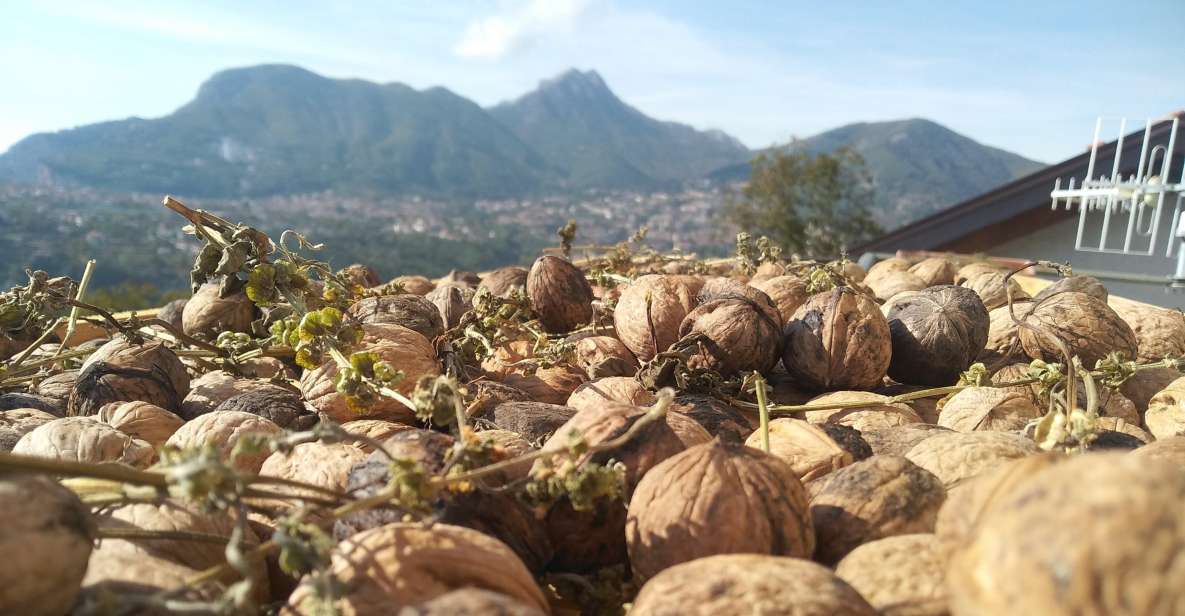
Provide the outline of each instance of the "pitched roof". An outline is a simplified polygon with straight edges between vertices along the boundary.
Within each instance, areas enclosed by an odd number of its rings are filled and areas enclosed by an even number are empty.
[[[1028,232],[1054,223],[1064,218],[1064,213],[1052,212],[1050,193],[1057,178],[1077,177],[1080,181],[1086,173],[1090,157],[1088,151],[1061,162],[1047,167],[892,231],[854,248],[850,252],[856,255],[872,252],[890,252],[898,250],[942,250],[969,253],[988,251],[993,246],[1017,235],[1018,228]],[[1139,156],[1143,129],[1124,136],[1120,172],[1125,175],[1134,173]],[[1118,139],[1099,146],[1095,168],[1110,171]],[[1149,139],[1153,144],[1166,142],[1172,125],[1171,116],[1154,124]],[[1177,169],[1185,150],[1185,138],[1179,138],[1175,145],[1173,171]],[[1171,115],[1182,116],[1185,112],[1177,112]]]

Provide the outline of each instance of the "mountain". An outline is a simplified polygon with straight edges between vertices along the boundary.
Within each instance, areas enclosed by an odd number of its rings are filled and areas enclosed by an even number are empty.
[[[492,107],[489,112],[563,172],[562,184],[571,187],[644,187],[698,178],[720,167],[749,160],[750,152],[741,142],[719,131],[702,132],[683,124],[655,120],[623,102],[612,92],[598,73],[573,69],[555,78],[542,82],[537,89],[515,100]]]
[[[545,160],[478,105],[441,87],[418,91],[400,83],[378,84],[361,80],[329,79],[294,66],[266,65],[219,72],[202,85],[193,101],[160,119],[131,118],[27,137],[0,157],[0,177],[21,181],[40,180],[114,190],[224,197],[306,193],[327,190],[444,194],[463,196],[520,194],[543,186],[551,169]]]
[[[380,84],[356,79],[330,79],[291,65],[265,65],[221,71],[202,84],[193,100],[171,114],[157,119],[131,118],[27,137],[0,155],[0,180],[122,191],[223,199],[318,193],[389,196],[416,195],[459,200],[526,196],[588,188],[648,191],[706,178],[724,182],[746,180],[752,152],[730,135],[651,118],[620,100],[596,72],[572,70],[546,81],[523,97],[486,109],[441,87],[418,90],[399,83]],[[877,219],[891,228],[1036,170],[1042,164],[978,143],[926,119],[850,124],[796,143],[818,153],[849,145],[864,156],[877,186]]]
[[[220,71],[202,85],[193,101],[160,119],[131,118],[30,136],[0,155],[0,179],[43,182],[132,192],[173,193],[216,198],[309,193],[332,189],[345,193],[420,194],[449,198],[504,197],[568,188],[655,188],[675,181],[699,178],[712,169],[748,159],[749,152],[740,142],[719,132],[700,132],[686,125],[654,120],[620,101],[596,73],[568,72],[520,99],[489,110],[440,87],[419,91],[400,83],[380,84],[354,79],[329,79],[291,65],[267,65]]]
[[[830,152],[846,145],[862,155],[874,180],[876,192],[876,218],[888,228],[899,226],[1038,170],[1046,165],[997,148],[984,145],[934,122],[923,119],[848,124],[794,143],[790,147],[801,147],[813,153]],[[710,177],[720,181],[742,181],[748,177],[749,165],[745,163],[716,170]]]

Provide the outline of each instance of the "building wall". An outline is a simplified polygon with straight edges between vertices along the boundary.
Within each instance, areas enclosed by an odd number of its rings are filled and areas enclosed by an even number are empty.
[[[1174,204],[1167,199],[1162,211],[1155,256],[1135,256],[1076,251],[1075,246],[1079,216],[1077,212],[1060,211],[1055,214],[1062,219],[1053,224],[1029,233],[1019,228],[1015,237],[990,248],[987,252],[992,256],[1025,259],[1039,259],[1070,263],[1076,271],[1119,272],[1167,279],[1175,271],[1176,253],[1172,259],[1165,257],[1166,238],[1172,238],[1171,222]],[[1109,291],[1117,295],[1166,307],[1185,308],[1185,290],[1170,292],[1164,282],[1127,282],[1100,276]],[[1127,214],[1117,217],[1113,213],[1107,245],[1110,249],[1122,247],[1127,227]],[[1088,224],[1083,243],[1097,246],[1101,229],[1102,212],[1093,212],[1088,215]]]

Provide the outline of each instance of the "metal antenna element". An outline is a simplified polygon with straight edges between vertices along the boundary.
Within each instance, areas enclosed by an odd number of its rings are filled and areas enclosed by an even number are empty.
[[[1174,210],[1166,237],[1165,257],[1177,259],[1175,273],[1167,282],[1174,287],[1185,287],[1185,160],[1181,165],[1178,183],[1170,183],[1173,160],[1180,118],[1174,115],[1166,146],[1150,144],[1154,122],[1148,119],[1143,134],[1138,162],[1133,173],[1124,176],[1121,161],[1127,124],[1126,119],[1121,119],[1109,175],[1095,175],[1098,159],[1103,118],[1096,120],[1086,176],[1078,182],[1072,176],[1063,188],[1062,178],[1057,178],[1051,195],[1053,211],[1062,207],[1069,212],[1078,207],[1079,219],[1075,247],[1076,251],[1145,256],[1154,256],[1157,251],[1162,213],[1167,203],[1173,203]],[[1097,243],[1086,240],[1087,228],[1096,226],[1100,229]],[[1113,219],[1127,217],[1122,234],[1112,231]],[[1092,215],[1101,212],[1101,223]]]

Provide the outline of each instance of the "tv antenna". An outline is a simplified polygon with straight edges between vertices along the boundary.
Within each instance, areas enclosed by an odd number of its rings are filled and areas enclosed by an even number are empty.
[[[1053,211],[1063,206],[1066,212],[1078,207],[1079,219],[1075,247],[1076,251],[1141,256],[1155,256],[1160,245],[1162,215],[1166,207],[1174,207],[1171,222],[1165,230],[1164,256],[1168,259],[1176,258],[1175,272],[1166,280],[1172,288],[1185,288],[1185,160],[1181,165],[1181,172],[1176,175],[1178,183],[1171,183],[1173,159],[1180,119],[1178,114],[1172,117],[1167,144],[1153,144],[1153,126],[1160,123],[1147,120],[1140,145],[1140,155],[1134,172],[1124,177],[1121,162],[1127,125],[1126,118],[1121,119],[1109,175],[1095,175],[1103,121],[1101,117],[1096,120],[1086,176],[1079,181],[1071,177],[1064,188],[1061,177],[1057,178],[1051,195]],[[1088,228],[1098,225],[1099,229],[1098,241],[1087,240]]]

